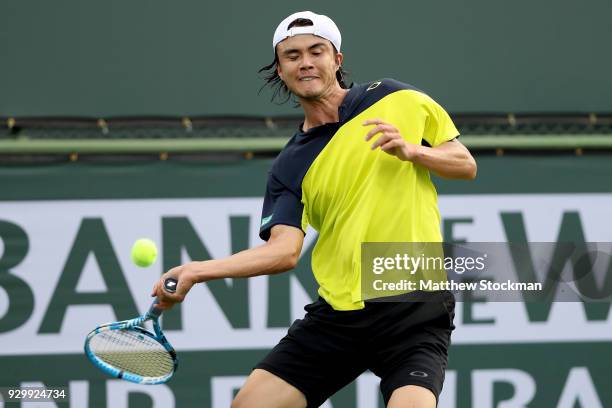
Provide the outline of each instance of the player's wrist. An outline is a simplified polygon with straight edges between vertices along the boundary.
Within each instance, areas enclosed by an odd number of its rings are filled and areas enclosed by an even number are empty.
[[[194,283],[202,283],[218,278],[213,275],[213,269],[211,268],[210,261],[199,261],[197,262],[192,262],[193,265],[191,265],[190,270],[191,277]]]
[[[407,161],[415,163],[419,163],[419,159],[422,154],[422,146],[411,144],[407,142],[403,146],[402,151],[402,155],[401,159],[404,161]]]

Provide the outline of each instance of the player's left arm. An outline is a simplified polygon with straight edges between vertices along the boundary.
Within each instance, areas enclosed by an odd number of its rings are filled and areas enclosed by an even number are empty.
[[[384,152],[394,156],[403,161],[408,161],[425,167],[440,177],[455,179],[475,179],[477,171],[476,162],[467,148],[456,139],[451,140],[434,147],[429,147],[410,143],[404,139],[397,128],[391,124],[379,119],[371,119],[364,121],[363,126],[377,125],[366,134],[365,140],[369,141],[377,137],[371,147],[372,151],[379,148]]]
[[[476,162],[467,148],[458,139],[454,139],[435,147],[418,146],[412,145],[417,148],[406,147],[406,150],[413,150],[414,152],[411,161],[427,168],[438,176],[451,179],[475,179],[477,172],[477,166]]]

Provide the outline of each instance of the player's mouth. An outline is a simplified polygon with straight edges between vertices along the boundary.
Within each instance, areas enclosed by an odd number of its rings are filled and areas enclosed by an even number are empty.
[[[319,77],[313,76],[307,76],[303,77],[301,77],[300,76],[299,81],[311,81],[318,78]]]

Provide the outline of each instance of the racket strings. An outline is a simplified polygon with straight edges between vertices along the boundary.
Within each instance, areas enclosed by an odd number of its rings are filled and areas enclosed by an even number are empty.
[[[121,370],[145,377],[159,377],[164,376],[172,372],[174,368],[174,363],[173,359],[167,350],[158,342],[148,336],[132,330],[109,330],[98,333],[90,341],[90,349],[98,358],[108,364]]]

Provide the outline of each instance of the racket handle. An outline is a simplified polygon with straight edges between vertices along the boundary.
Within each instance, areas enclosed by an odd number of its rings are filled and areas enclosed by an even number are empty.
[[[171,293],[175,293],[178,285],[178,281],[176,279],[172,278],[167,278],[164,282],[164,288],[167,292]]]
[[[148,314],[149,315],[156,318],[160,317],[163,311],[162,309],[157,308],[157,306],[158,302],[157,297],[152,304],[149,309]]]
[[[171,278],[167,278],[164,282],[164,290],[170,293],[175,293],[178,283],[177,279]],[[158,308],[157,309],[158,299],[156,298],[150,308],[148,313],[153,316],[158,318],[162,314],[163,310]]]

